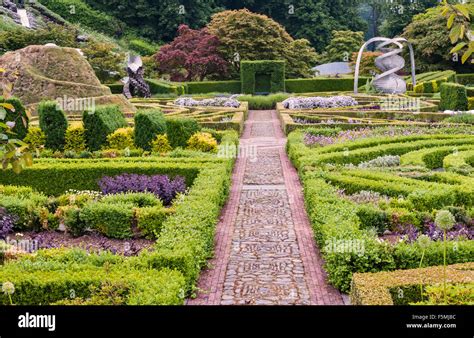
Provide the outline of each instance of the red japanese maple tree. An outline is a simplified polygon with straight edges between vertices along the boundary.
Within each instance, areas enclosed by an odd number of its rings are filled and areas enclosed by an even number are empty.
[[[178,35],[171,43],[161,47],[159,52],[154,56],[159,64],[159,71],[170,75],[172,81],[201,81],[212,75],[226,76],[228,69],[229,63],[223,58],[218,49],[220,44],[218,37],[209,33],[207,29],[194,30],[183,24],[178,27]]]

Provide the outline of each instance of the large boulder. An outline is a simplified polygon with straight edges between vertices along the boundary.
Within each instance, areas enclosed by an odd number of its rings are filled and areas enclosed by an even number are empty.
[[[0,67],[6,70],[0,80],[0,85],[12,84],[12,95],[16,96],[26,105],[31,107],[34,113],[36,104],[43,100],[86,98],[92,97],[107,101],[103,98],[113,95],[109,88],[101,84],[90,65],[81,53],[76,49],[59,47],[52,44],[46,45],[32,45],[19,50],[8,52],[0,57]],[[134,111],[133,106],[124,99],[120,98],[113,99],[121,102],[125,112]]]

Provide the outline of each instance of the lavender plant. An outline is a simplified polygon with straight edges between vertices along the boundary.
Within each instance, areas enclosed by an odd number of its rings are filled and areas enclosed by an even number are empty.
[[[3,208],[0,208],[0,239],[5,239],[8,234],[12,232],[14,224],[16,220],[15,216],[8,214],[7,210]]]
[[[163,201],[163,205],[170,205],[172,201],[178,193],[182,193],[186,191],[186,185],[184,177],[180,176],[176,176],[172,181],[167,175],[156,175],[152,176],[133,174],[124,174],[111,177],[105,176],[97,182],[103,194],[115,194],[129,192],[149,192],[154,194]]]

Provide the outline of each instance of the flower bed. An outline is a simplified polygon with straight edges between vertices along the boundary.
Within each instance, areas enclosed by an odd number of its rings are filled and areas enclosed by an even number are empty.
[[[319,127],[336,127],[344,129],[357,129],[361,127],[379,127],[395,125],[413,125],[431,126],[435,123],[440,123],[450,116],[437,112],[437,105],[422,100],[416,101],[405,96],[377,96],[360,94],[351,96],[315,97],[302,97],[290,98],[277,104],[277,109],[282,125],[283,130],[287,134],[294,130],[307,128],[312,126]]]
[[[159,229],[155,229],[160,235],[151,252],[142,252],[136,260],[131,260],[130,274],[135,274],[147,281],[147,273],[158,281],[150,284],[150,290],[155,289],[156,296],[124,301],[125,304],[173,304],[182,303],[185,294],[192,291],[200,271],[212,254],[215,228],[221,209],[228,195],[233,159],[210,158],[170,158],[160,159],[158,163],[155,158],[127,158],[111,160],[56,160],[50,159],[40,160],[31,170],[26,170],[17,177],[12,175],[10,179],[16,178],[18,184],[32,184],[36,189],[59,194],[71,188],[70,184],[93,185],[98,190],[97,179],[108,173],[167,174],[172,176],[179,175],[185,177],[190,189],[186,195],[173,204],[172,211],[164,218],[160,213],[161,207],[148,195],[111,195],[103,197],[101,201],[90,201],[95,196],[83,197],[76,196],[72,203],[70,198],[64,200],[74,204],[79,213],[79,219],[89,225],[95,220],[98,224],[97,230],[111,234],[118,238],[127,237],[134,234],[133,221],[127,224],[126,220],[136,217],[138,229],[141,224],[160,224]],[[66,274],[65,269],[52,273],[38,268],[34,273],[27,270],[20,272],[15,262],[7,264],[8,268],[0,268],[0,282],[10,281],[19,286],[19,298],[13,301],[19,304],[48,304],[65,298],[62,292],[51,298],[41,291],[51,285],[75,285],[76,281],[82,285],[88,286],[98,280],[109,281],[101,273],[101,268],[79,267],[85,272],[77,276],[68,269]],[[26,213],[28,225],[43,226],[54,219],[54,215],[49,204],[52,200],[40,193],[34,192],[32,188],[22,187],[0,186],[2,201],[12,196],[21,201],[20,205]],[[51,179],[59,166],[60,174],[56,177],[64,177],[53,187],[43,182]],[[23,280],[34,278],[38,277],[38,283],[34,282],[28,293],[21,285]],[[170,281],[159,277],[161,273],[166,276],[168,269],[175,270]],[[162,292],[156,292],[157,288],[161,288],[167,297],[160,299]],[[134,283],[134,278],[125,279],[125,283]],[[128,271],[128,265],[123,262],[123,271]],[[60,195],[54,205],[58,205],[62,199]],[[154,227],[145,225],[140,229],[149,229]],[[116,281],[111,272],[111,284]],[[57,259],[51,259],[51,264],[56,264]],[[124,278],[118,271],[117,278]],[[142,266],[150,272],[141,271]],[[7,207],[8,212],[12,212],[12,208]],[[74,211],[70,217],[75,218]],[[32,292],[36,294],[34,299]]]
[[[424,251],[424,265],[429,266],[443,264],[443,241],[440,237],[440,229],[434,223],[434,217],[439,210],[446,209],[453,213],[456,223],[447,233],[448,263],[470,262],[474,256],[473,226],[474,186],[472,177],[446,172],[433,172],[426,166],[405,165],[404,157],[414,152],[442,149],[440,154],[422,157],[431,163],[443,163],[443,159],[450,155],[444,150],[473,146],[472,129],[465,131],[447,128],[430,130],[419,128],[408,130],[387,128],[352,131],[336,131],[329,129],[310,129],[306,132],[294,132],[289,135],[287,149],[291,160],[296,165],[303,180],[306,206],[314,231],[316,239],[322,250],[330,282],[342,291],[349,291],[351,278],[353,272],[375,272],[418,267],[422,253]],[[430,236],[428,247],[423,251],[416,240],[422,233]]]

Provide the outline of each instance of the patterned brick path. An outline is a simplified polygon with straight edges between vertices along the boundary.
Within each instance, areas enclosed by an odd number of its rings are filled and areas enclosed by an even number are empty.
[[[321,260],[305,210],[301,187],[296,171],[289,161],[284,148],[286,140],[283,134],[275,111],[251,111],[241,141],[242,156],[237,159],[233,175],[233,182],[229,200],[224,208],[217,228],[215,257],[210,261],[210,268],[203,271],[198,285],[199,289],[197,298],[188,300],[188,305],[239,305],[252,304],[259,305],[328,304],[343,304],[343,298],[339,292],[327,284]]]

